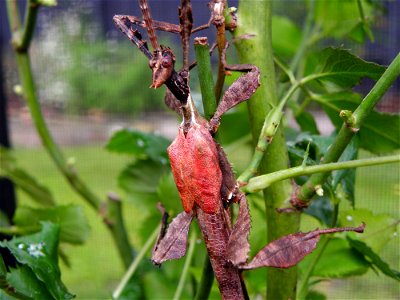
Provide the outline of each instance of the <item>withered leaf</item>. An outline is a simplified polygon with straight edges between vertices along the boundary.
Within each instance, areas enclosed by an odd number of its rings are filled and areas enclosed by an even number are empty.
[[[249,99],[256,91],[260,84],[260,72],[258,68],[250,65],[246,65],[247,68],[250,68],[250,72],[247,73],[239,77],[227,90],[224,94],[220,102],[214,115],[210,121],[211,128],[217,128],[219,124],[219,121],[222,115],[227,111],[238,104]]]
[[[193,217],[191,213],[181,212],[177,217],[173,219],[171,223],[168,227],[167,231],[164,237],[159,241],[157,243],[153,250],[152,257],[152,262],[157,265],[161,264],[165,261],[172,259],[178,259],[184,256],[186,252],[189,228],[191,221]]]
[[[366,224],[362,223],[359,227],[348,227],[324,229],[320,230],[319,229],[306,233],[296,233],[281,238],[270,243],[258,253],[250,263],[239,267],[242,269],[252,269],[261,267],[265,267],[288,268],[295,265],[303,259],[307,255],[311,253],[316,247],[317,242],[319,241],[320,235],[324,234],[347,231],[353,231],[362,233]]]
[[[225,206],[231,202],[236,202],[239,200],[234,198],[238,196],[236,190],[238,190],[235,177],[231,166],[222,147],[217,143],[215,143],[217,149],[218,155],[219,164],[222,174],[221,193],[221,197]]]
[[[248,239],[249,234],[251,225],[251,220],[248,207],[247,200],[244,194],[240,194],[241,198],[239,204],[239,212],[237,220],[234,226],[228,241],[226,252],[227,260],[234,265],[239,265],[245,263],[247,260],[250,249],[250,245]]]

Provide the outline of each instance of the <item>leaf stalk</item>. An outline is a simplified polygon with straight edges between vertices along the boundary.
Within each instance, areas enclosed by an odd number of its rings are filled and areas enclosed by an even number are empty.
[[[246,186],[242,188],[243,191],[249,193],[254,193],[264,189],[276,182],[287,179],[305,175],[309,175],[317,173],[324,173],[333,171],[337,170],[361,167],[371,166],[383,164],[396,163],[400,162],[400,155],[391,155],[391,156],[368,158],[350,161],[330,163],[311,166],[300,166],[278,171],[272,173],[259,176],[252,178]]]

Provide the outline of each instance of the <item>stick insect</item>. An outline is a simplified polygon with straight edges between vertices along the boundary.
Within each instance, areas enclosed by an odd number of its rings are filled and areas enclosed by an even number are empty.
[[[224,66],[224,70],[241,71],[247,72],[236,80],[223,95],[215,113],[210,121],[205,120],[197,111],[192,99],[189,86],[189,73],[190,67],[188,57],[190,34],[208,26],[222,16],[221,6],[222,1],[216,0],[210,2],[209,6],[213,8],[210,23],[192,30],[193,21],[190,1],[182,0],[179,10],[180,25],[152,20],[146,0],[138,0],[144,20],[134,16],[116,15],[113,20],[117,26],[147,57],[153,74],[151,87],[157,88],[164,84],[177,100],[173,106],[169,101],[171,107],[177,109],[183,117],[177,136],[167,150],[175,182],[178,189],[184,210],[170,223],[167,231],[165,224],[157,242],[153,249],[152,262],[159,265],[168,260],[181,258],[186,252],[188,231],[192,219],[196,218],[200,227],[221,295],[223,299],[247,299],[248,297],[242,275],[242,270],[264,266],[283,267],[293,266],[314,249],[320,234],[334,232],[318,230],[306,234],[300,233],[288,236],[271,243],[261,250],[251,262],[247,263],[249,248],[248,238],[250,227],[250,217],[246,197],[240,190],[228,160],[222,148],[213,138],[219,126],[221,116],[232,107],[249,99],[259,86],[259,69],[252,65],[239,65],[227,66],[225,58],[226,42],[220,54],[220,64]],[[159,46],[154,30],[162,30],[180,34],[183,47],[183,69],[177,73],[174,69],[175,55],[169,47]],[[147,45],[133,25],[146,28],[153,48],[152,54]],[[228,207],[232,203],[239,203],[239,215],[233,227]],[[353,230],[359,231],[363,228],[344,228],[336,231]],[[306,243],[308,251],[299,248]],[[276,251],[277,255],[267,256],[272,251]]]

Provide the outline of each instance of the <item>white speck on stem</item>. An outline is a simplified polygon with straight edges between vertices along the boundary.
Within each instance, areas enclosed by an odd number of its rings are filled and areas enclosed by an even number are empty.
[[[353,221],[353,217],[351,215],[347,215],[346,218],[347,221]]]

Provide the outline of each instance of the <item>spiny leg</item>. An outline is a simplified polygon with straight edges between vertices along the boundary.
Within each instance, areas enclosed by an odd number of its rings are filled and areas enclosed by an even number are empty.
[[[181,30],[179,25],[161,21],[153,20],[152,21],[152,25],[154,29],[155,30],[168,32],[173,33],[180,33]],[[136,16],[126,16],[129,20],[129,21],[137,26],[144,28],[147,28],[145,21],[140,18]]]
[[[145,54],[148,59],[151,59],[153,56],[149,50],[147,44],[147,43],[142,37],[140,33],[135,29],[131,27],[132,23],[129,19],[129,16],[123,15],[116,15],[113,17],[113,21],[118,28],[127,36],[130,41],[138,47],[141,52]]]
[[[189,54],[190,36],[192,31],[193,23],[192,8],[190,0],[182,0],[179,9],[179,17],[181,30],[180,32],[182,44],[183,52],[183,70],[189,70]]]
[[[160,49],[157,38],[154,31],[153,22],[149,8],[146,0],[139,0],[139,5],[141,9],[144,21],[145,22],[148,35],[154,51],[158,50]]]

